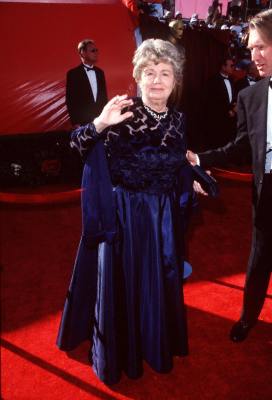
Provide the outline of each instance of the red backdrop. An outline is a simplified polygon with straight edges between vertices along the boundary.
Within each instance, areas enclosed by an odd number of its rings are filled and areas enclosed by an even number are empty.
[[[118,0],[105,0],[101,1],[89,0],[87,4],[74,4],[54,2],[46,3],[25,3],[5,2],[0,4],[0,38],[2,58],[0,65],[1,82],[0,93],[0,135],[23,133],[30,133],[69,129],[70,127],[65,104],[65,78],[67,70],[79,64],[80,60],[76,48],[79,41],[85,38],[91,38],[95,40],[99,49],[99,60],[98,65],[105,71],[109,96],[124,93],[134,94],[135,86],[132,77],[132,57],[135,46],[132,23],[127,8]]]

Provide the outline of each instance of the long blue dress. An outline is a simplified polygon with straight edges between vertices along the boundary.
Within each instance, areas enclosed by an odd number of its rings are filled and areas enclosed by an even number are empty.
[[[100,379],[108,384],[117,383],[123,370],[130,378],[137,378],[143,373],[143,359],[157,372],[168,372],[172,369],[174,355],[185,356],[188,352],[187,324],[182,287],[184,252],[184,228],[186,216],[186,208],[192,189],[192,176],[185,157],[186,151],[186,143],[184,133],[184,115],[174,110],[170,110],[167,116],[159,121],[152,117],[144,107],[140,99],[135,99],[133,108],[134,118],[112,127],[98,136],[92,123],[73,132],[72,145],[78,149],[85,158],[96,142],[103,141],[112,189],[112,196],[116,220],[116,231],[113,239],[103,241],[93,248],[88,248],[82,243],[84,256],[80,268],[76,262],[60,327],[57,343],[61,349],[68,350],[76,346],[81,341],[89,338],[92,343],[90,355],[94,370]]]

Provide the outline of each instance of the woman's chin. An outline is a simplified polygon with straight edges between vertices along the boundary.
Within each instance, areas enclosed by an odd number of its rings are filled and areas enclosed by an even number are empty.
[[[152,100],[163,102],[167,102],[167,98],[164,94],[163,96],[162,93],[154,93],[150,94],[149,98]]]

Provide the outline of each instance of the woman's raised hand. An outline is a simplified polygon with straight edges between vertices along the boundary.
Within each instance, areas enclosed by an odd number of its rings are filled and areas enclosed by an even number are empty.
[[[133,112],[129,111],[122,114],[122,110],[127,107],[131,106],[133,103],[133,99],[128,99],[128,95],[126,94],[120,96],[118,95],[113,98],[106,104],[101,113],[93,122],[98,133],[102,131],[109,126],[117,124],[133,116]]]

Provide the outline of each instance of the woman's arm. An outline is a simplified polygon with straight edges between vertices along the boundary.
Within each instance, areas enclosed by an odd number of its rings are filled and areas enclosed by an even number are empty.
[[[129,111],[122,114],[122,110],[127,107],[132,105],[133,103],[132,99],[127,99],[127,95],[120,96],[116,96],[107,103],[103,109],[100,115],[91,123],[79,127],[72,132],[71,137],[71,147],[77,149],[83,158],[87,154],[91,147],[95,142],[103,137],[103,131],[110,126],[115,125],[133,116],[133,113]]]
[[[102,135],[96,131],[95,125],[92,123],[90,123],[85,125],[77,128],[72,132],[71,136],[71,140],[70,144],[71,148],[75,149],[79,152],[82,157],[85,157],[88,152],[93,144],[98,140],[102,138]]]

